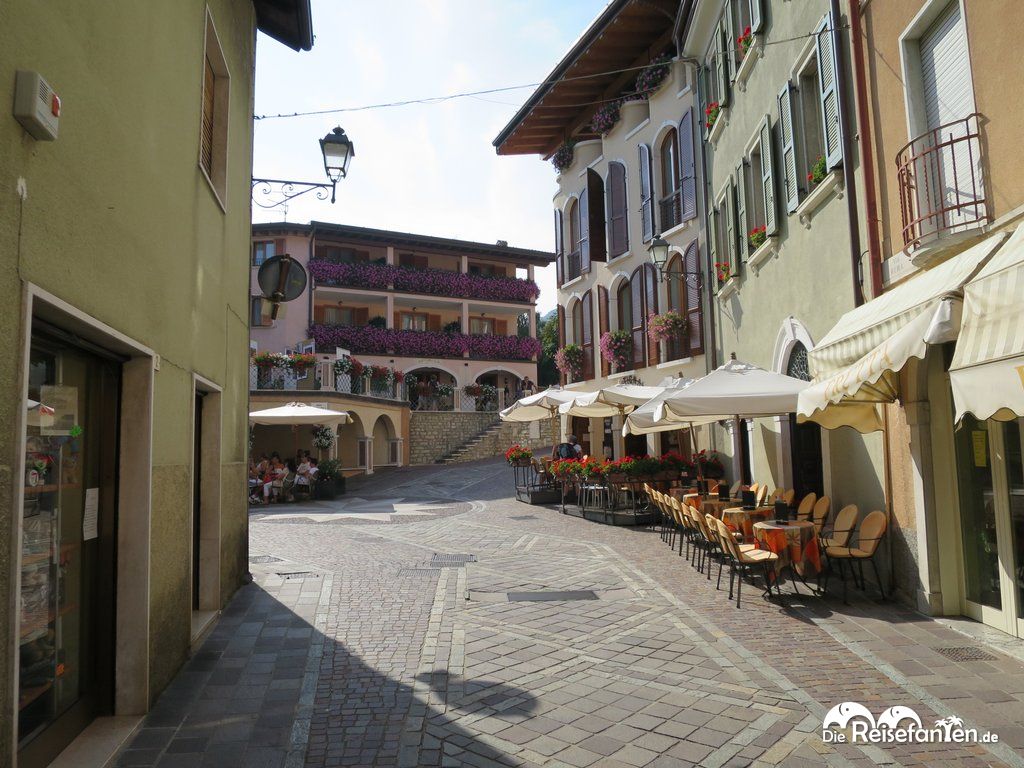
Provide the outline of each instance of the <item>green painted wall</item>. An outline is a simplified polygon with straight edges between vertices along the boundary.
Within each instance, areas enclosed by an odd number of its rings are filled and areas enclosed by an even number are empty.
[[[179,0],[149,3],[80,3],[69,0],[0,2],[0,27],[5,33],[0,52],[0,252],[0,490],[0,591],[6,604],[0,612],[0,712],[12,711],[11,556],[15,549],[12,471],[20,444],[13,422],[21,396],[24,281],[31,281],[160,354],[161,368],[155,375],[150,643],[151,695],[156,696],[187,656],[189,633],[189,544],[192,372],[197,372],[223,387],[222,482],[222,595],[229,597],[245,573],[244,465],[247,388],[247,324],[250,224],[249,180],[251,153],[255,13],[250,0]],[[203,51],[207,4],[217,29],[230,73],[226,210],[220,207],[198,166]],[[37,143],[10,114],[16,68],[38,70],[64,100],[58,141]],[[11,754],[11,729],[0,727],[0,756]],[[27,197],[23,202],[15,192],[19,177],[27,181]]]

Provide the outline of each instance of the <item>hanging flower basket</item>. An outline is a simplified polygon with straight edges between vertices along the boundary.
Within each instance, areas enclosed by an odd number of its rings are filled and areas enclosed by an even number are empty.
[[[336,434],[334,430],[329,426],[319,425],[314,428],[312,442],[314,447],[320,450],[329,450],[335,444]]]
[[[649,95],[659,88],[668,76],[672,59],[667,55],[662,55],[655,59],[639,73],[635,81],[634,90],[638,93]]]
[[[557,351],[555,355],[555,364],[557,369],[564,375],[572,379],[578,378],[582,373],[584,355],[582,347],[576,344],[568,344]]]
[[[574,158],[574,151],[575,141],[571,140],[562,144],[553,155],[551,160],[552,164],[559,173],[571,166]]]
[[[624,369],[632,359],[632,336],[630,332],[625,330],[607,331],[600,337],[599,344],[602,358],[610,364],[616,370]]]
[[[620,105],[618,101],[614,101],[606,104],[598,109],[594,114],[591,120],[591,128],[594,132],[603,136],[609,133],[620,120]]]
[[[648,335],[652,342],[671,341],[677,338],[687,329],[688,325],[686,317],[682,313],[672,310],[658,314],[651,313],[648,317]]]

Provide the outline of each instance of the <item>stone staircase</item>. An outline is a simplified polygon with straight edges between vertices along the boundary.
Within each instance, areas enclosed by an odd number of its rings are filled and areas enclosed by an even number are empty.
[[[467,462],[503,455],[510,445],[517,443],[525,446],[534,447],[550,443],[550,429],[542,430],[540,439],[530,439],[530,423],[497,422],[489,426],[439,459],[436,463],[451,464]]]

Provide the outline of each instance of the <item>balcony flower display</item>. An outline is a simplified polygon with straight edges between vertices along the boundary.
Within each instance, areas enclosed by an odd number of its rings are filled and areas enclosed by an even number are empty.
[[[676,338],[688,328],[687,318],[681,312],[670,310],[659,314],[650,313],[648,317],[648,335],[652,342],[670,341]]]
[[[567,481],[578,479],[582,473],[582,462],[578,459],[557,459],[550,464],[548,472],[558,480]]]
[[[555,364],[557,369],[568,378],[573,380],[579,377],[582,371],[584,354],[582,347],[576,344],[568,344],[557,350],[555,357]]]
[[[719,102],[712,102],[705,109],[706,129],[709,133],[716,123],[721,113],[721,107]]]
[[[655,59],[639,73],[636,79],[634,88],[635,92],[649,95],[656,90],[664,82],[670,71],[671,57],[663,54]]]
[[[618,101],[613,101],[607,103],[599,108],[594,114],[591,120],[591,128],[594,132],[603,136],[610,132],[620,119],[620,105]]]
[[[328,450],[334,445],[336,437],[336,433],[331,427],[319,425],[314,428],[312,442],[315,447],[320,450]]]
[[[828,171],[824,156],[818,156],[820,157],[816,160],[807,176],[808,184],[815,186],[823,181],[827,175]]]
[[[599,340],[599,346],[602,358],[617,370],[625,368],[630,363],[632,352],[632,334],[627,330],[606,331]]]
[[[328,350],[339,347],[361,354],[391,354],[407,357],[436,357],[459,358],[468,353],[471,358],[493,360],[530,360],[540,352],[540,341],[531,337],[480,335],[376,328],[367,326],[355,327],[320,324],[314,324],[308,328],[308,335],[315,340],[318,349]]]
[[[468,396],[476,398],[483,394],[483,389],[481,384],[477,383],[471,383],[463,386],[463,393]]]
[[[527,466],[532,462],[533,454],[530,449],[525,448],[518,444],[513,444],[505,453],[506,461],[513,466]]]
[[[724,475],[724,465],[720,456],[717,452],[713,451],[702,450],[692,455],[692,463],[695,471],[705,477],[716,479],[721,479]]]
[[[534,281],[512,277],[476,275],[447,270],[426,268],[422,269],[375,263],[338,263],[322,259],[312,259],[308,270],[318,285],[325,285],[362,288],[374,290],[394,290],[462,298],[502,301],[533,302],[539,294],[539,288]]]
[[[393,377],[396,383],[401,384],[406,381],[406,374],[402,371],[395,369],[393,372]]]
[[[372,381],[385,381],[394,378],[394,371],[390,368],[386,366],[371,365],[367,367],[367,371]]]
[[[731,264],[727,262],[715,262],[713,266],[716,272],[716,275],[719,282],[725,282],[729,279],[731,272]]]
[[[300,374],[304,373],[316,365],[316,358],[314,354],[300,353],[296,353],[288,356],[288,364],[295,372]]]
[[[753,43],[754,39],[751,29],[748,25],[742,34],[737,39],[737,44],[738,48],[741,53],[741,58],[745,57]]]
[[[748,236],[748,241],[751,248],[755,250],[765,243],[767,239],[767,231],[766,226],[760,226],[751,230]]]
[[[289,367],[290,362],[289,356],[283,353],[271,352],[262,352],[252,356],[252,362],[259,368],[265,369],[277,367],[284,368]]]
[[[556,171],[561,172],[571,166],[574,158],[574,151],[575,141],[570,140],[563,143],[552,156],[551,161]]]

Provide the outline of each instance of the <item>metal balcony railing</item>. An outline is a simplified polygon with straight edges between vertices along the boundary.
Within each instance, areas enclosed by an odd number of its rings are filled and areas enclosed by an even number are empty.
[[[578,277],[582,274],[582,266],[581,251],[577,250],[569,253],[565,257],[565,264],[566,270],[563,281],[567,282]]]
[[[662,233],[682,223],[682,189],[677,189],[659,200],[660,225]]]
[[[939,126],[912,140],[897,153],[896,160],[901,208],[904,251],[910,254],[944,236],[977,227],[988,221],[989,210],[982,172],[979,114],[975,113],[962,119]]]

